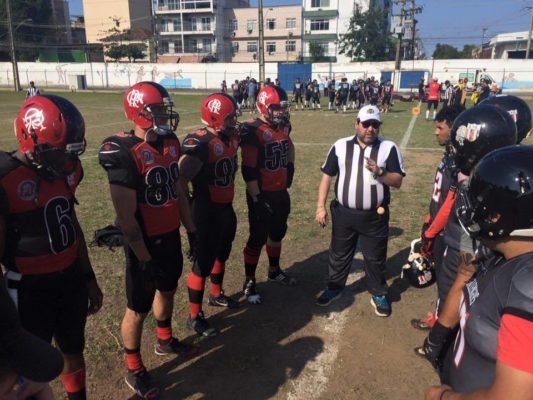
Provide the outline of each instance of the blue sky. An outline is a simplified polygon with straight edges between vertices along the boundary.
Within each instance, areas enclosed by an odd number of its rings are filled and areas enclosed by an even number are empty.
[[[436,43],[445,43],[461,49],[463,45],[468,44],[480,45],[482,38],[482,29],[486,27],[485,40],[499,33],[529,30],[530,12],[526,7],[531,6],[531,0],[417,0],[417,5],[421,5],[425,8],[422,14],[417,15],[419,35],[422,39],[426,52],[430,57]],[[301,4],[302,0],[263,0],[264,6],[296,4]],[[69,0],[71,15],[82,15],[82,0]],[[251,0],[252,7],[257,5],[257,0]]]

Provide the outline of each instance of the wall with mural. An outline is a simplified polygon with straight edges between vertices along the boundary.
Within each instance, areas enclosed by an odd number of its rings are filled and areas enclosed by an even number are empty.
[[[159,83],[170,89],[219,89],[223,79],[229,86],[233,81],[243,79],[247,76],[258,78],[258,63],[246,63],[170,64],[119,63],[33,63],[19,62],[20,82],[24,88],[33,80],[40,88],[74,88],[78,76],[83,76],[89,89],[115,89],[124,88],[142,80],[151,80]],[[422,71],[425,78],[437,77],[440,82],[448,80],[455,84],[459,78],[468,77],[472,79],[477,75],[488,76],[500,87],[509,92],[533,92],[533,61],[517,60],[422,60],[414,62],[408,61],[402,62],[402,71]],[[394,62],[377,63],[323,64],[319,63],[312,66],[312,77],[320,82],[325,82],[330,76],[339,80],[346,76],[349,80],[374,76],[378,80],[383,72],[389,74],[394,68]],[[13,87],[12,64],[7,62],[0,63],[0,87]],[[266,76],[274,80],[278,75],[278,63],[266,63]],[[399,77],[395,78],[393,73],[392,80],[400,82]],[[413,87],[400,87],[405,91]]]

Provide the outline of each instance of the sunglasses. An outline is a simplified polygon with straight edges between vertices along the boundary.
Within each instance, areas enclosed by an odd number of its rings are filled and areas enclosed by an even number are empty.
[[[361,122],[362,126],[366,129],[370,127],[371,125],[374,129],[378,129],[379,128],[381,124],[379,121],[373,120],[369,120]]]

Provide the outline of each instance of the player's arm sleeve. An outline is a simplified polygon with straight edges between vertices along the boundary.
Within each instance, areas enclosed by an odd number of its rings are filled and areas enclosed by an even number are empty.
[[[386,161],[386,172],[392,172],[400,174],[403,178],[406,174],[403,165],[403,161],[400,152],[395,144],[392,146]]]
[[[139,176],[137,167],[131,155],[129,150],[125,148],[113,138],[108,138],[101,145],[98,156],[100,165],[106,170],[109,183],[114,185],[123,186],[132,189],[137,189],[139,182]]]
[[[454,205],[456,197],[457,196],[455,187],[450,187],[445,200],[434,219],[429,227],[425,232],[425,236],[429,238],[434,238],[443,230],[447,223],[449,217]]]
[[[513,278],[508,296],[505,302],[498,337],[497,359],[501,362],[511,367],[528,373],[533,374],[533,268],[526,268],[521,269]],[[531,258],[524,262],[532,262]]]
[[[325,174],[329,176],[335,176],[338,174],[339,170],[338,162],[338,158],[336,154],[336,149],[334,144],[330,149],[327,156],[326,160],[322,166],[321,171]]]
[[[192,134],[187,136],[186,136],[182,143],[181,148],[182,154],[194,157],[198,159],[203,163],[207,163],[209,156],[208,143],[202,141],[202,138]]]
[[[259,157],[259,148],[254,128],[246,125],[241,132],[241,159],[242,157],[241,172],[245,182],[257,181],[259,177],[258,161]]]

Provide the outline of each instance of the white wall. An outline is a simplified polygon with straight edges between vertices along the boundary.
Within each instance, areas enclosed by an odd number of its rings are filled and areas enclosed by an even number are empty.
[[[27,86],[32,79],[38,87],[45,88],[61,87],[69,88],[69,75],[85,75],[89,89],[124,88],[142,80],[152,80],[160,83],[169,88],[218,89],[223,78],[228,82],[248,76],[258,78],[258,63],[217,63],[195,64],[94,63],[88,64],[29,63],[19,62],[20,81],[23,87]],[[419,70],[427,71],[427,76],[433,75],[441,81],[449,80],[453,83],[457,82],[459,74],[474,73],[476,69],[485,69],[484,73],[489,74],[500,86],[503,80],[506,91],[526,91],[533,92],[533,61],[517,60],[435,60],[413,61],[401,62],[404,71]],[[346,77],[350,80],[373,75],[378,79],[381,71],[390,71],[394,69],[394,62],[382,62],[380,63],[350,63],[342,64],[322,63],[314,64],[312,70],[313,78],[319,80],[327,76]],[[0,66],[0,87],[13,87],[12,64],[4,61]],[[266,63],[266,76],[273,80],[277,75],[277,63]]]

